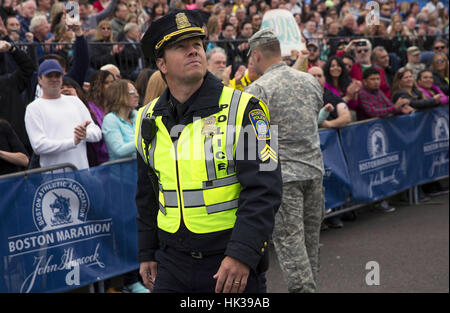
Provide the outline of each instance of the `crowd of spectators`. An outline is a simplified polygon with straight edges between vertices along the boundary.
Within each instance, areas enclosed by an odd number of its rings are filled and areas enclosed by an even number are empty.
[[[449,85],[448,37],[449,29],[448,9],[438,0],[416,2],[412,1],[379,0],[379,23],[367,23],[366,18],[370,11],[364,0],[109,0],[78,0],[79,22],[75,20],[68,2],[52,0],[0,0],[0,101],[0,123],[0,166],[9,171],[26,166],[39,166],[39,161],[26,133],[24,118],[27,105],[41,96],[42,90],[38,83],[37,68],[46,59],[54,59],[61,65],[63,76],[63,94],[75,95],[81,99],[90,113],[93,121],[103,132],[101,141],[87,143],[87,151],[90,167],[130,154],[131,149],[123,142],[112,140],[110,134],[130,135],[129,125],[133,124],[133,109],[159,96],[166,86],[160,74],[142,52],[140,40],[151,23],[174,8],[184,8],[198,11],[204,23],[209,70],[227,85],[242,90],[258,78],[248,57],[248,39],[260,28],[265,12],[275,9],[284,9],[292,13],[303,36],[306,49],[284,57],[285,63],[316,76],[324,89],[325,106],[319,121],[321,126],[332,128],[344,127],[351,121],[397,114],[404,114],[441,105],[448,105]],[[119,99],[117,91],[129,88],[131,98]],[[5,156],[6,146],[18,153],[13,161],[11,155]],[[33,156],[30,162],[25,162],[23,158]],[[118,128],[111,132],[110,125]]]

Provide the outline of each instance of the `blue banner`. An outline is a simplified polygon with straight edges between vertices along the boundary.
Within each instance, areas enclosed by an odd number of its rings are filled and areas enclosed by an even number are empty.
[[[448,176],[449,172],[449,124],[448,107],[444,108],[438,108],[424,114],[418,122],[420,130],[420,135],[417,142],[415,143],[418,149],[418,155],[422,155],[422,160],[419,162],[415,162],[419,170],[420,176],[416,183],[421,184]]]
[[[125,273],[138,268],[137,255],[137,232],[136,219],[137,211],[134,199],[137,179],[136,161],[133,161],[60,174],[37,174],[21,177],[0,180],[0,218],[2,225],[1,229],[0,292],[54,292],[75,288]]]
[[[325,190],[325,210],[338,207],[344,204],[349,196],[350,196],[351,186],[350,178],[337,131],[333,129],[331,130],[319,130],[320,144],[323,156],[325,172],[323,179],[323,183]]]
[[[407,167],[408,163],[407,159],[409,155],[405,140],[412,135],[408,132],[397,131],[399,130],[410,129],[414,133],[414,129],[408,126],[409,119],[391,118],[386,119],[380,119],[363,123],[352,125],[340,130],[342,145],[347,162],[352,183],[352,196],[354,200],[361,202],[372,202],[397,193],[410,187],[410,182],[414,182]]]
[[[362,123],[354,124],[340,130],[341,142],[346,159],[352,184],[352,199],[357,202],[372,202],[390,196],[419,184],[439,178],[448,176],[448,107],[428,111],[382,119],[378,119]]]

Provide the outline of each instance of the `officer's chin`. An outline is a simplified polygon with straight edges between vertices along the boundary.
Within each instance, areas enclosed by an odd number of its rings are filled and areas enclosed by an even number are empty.
[[[202,79],[203,79],[206,74],[207,70],[203,68],[199,68],[198,70],[192,69],[188,75],[186,75],[186,78],[188,78],[188,80],[192,82],[196,82]]]

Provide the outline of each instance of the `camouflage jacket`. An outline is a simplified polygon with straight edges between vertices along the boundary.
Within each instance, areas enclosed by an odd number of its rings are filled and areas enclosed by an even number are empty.
[[[270,122],[274,137],[278,126],[278,148],[281,165],[283,182],[302,181],[322,177],[324,173],[324,169],[317,124],[318,114],[323,105],[322,90],[315,78],[309,74],[291,68],[283,62],[270,66],[261,77],[244,90],[267,103],[270,113]]]

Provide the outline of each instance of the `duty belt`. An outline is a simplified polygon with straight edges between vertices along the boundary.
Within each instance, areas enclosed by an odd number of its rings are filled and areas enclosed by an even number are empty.
[[[215,251],[205,251],[207,252],[191,251],[190,253],[191,257],[195,259],[202,259],[205,257],[213,255],[222,254],[226,251],[224,250],[217,250]]]

